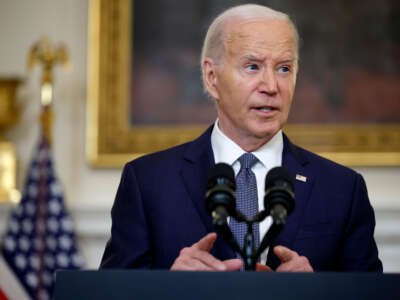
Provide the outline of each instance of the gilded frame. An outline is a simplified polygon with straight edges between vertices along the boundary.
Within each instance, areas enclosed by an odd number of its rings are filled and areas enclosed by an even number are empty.
[[[175,126],[162,127],[158,126],[140,126],[134,128],[129,125],[129,94],[128,90],[130,74],[131,32],[131,8],[132,2],[128,0],[90,0],[89,5],[88,76],[87,137],[86,150],[89,163],[96,167],[120,167],[126,162],[147,153],[163,149],[191,140],[200,134],[205,128],[199,125]],[[315,125],[287,125],[285,131],[292,140],[303,147],[342,164],[352,166],[400,166],[400,124],[372,125]]]

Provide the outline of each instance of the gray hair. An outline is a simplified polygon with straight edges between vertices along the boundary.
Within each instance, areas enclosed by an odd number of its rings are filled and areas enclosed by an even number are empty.
[[[214,19],[209,28],[203,43],[200,62],[201,69],[202,69],[202,65],[206,57],[212,58],[215,62],[219,62],[222,60],[224,53],[224,45],[223,41],[227,34],[226,29],[228,23],[234,20],[244,20],[242,21],[257,19],[265,19],[269,20],[273,19],[277,19],[286,21],[292,30],[294,38],[296,50],[296,56],[298,60],[298,53],[299,35],[296,27],[288,15],[265,6],[254,4],[246,4],[233,7],[223,12]]]

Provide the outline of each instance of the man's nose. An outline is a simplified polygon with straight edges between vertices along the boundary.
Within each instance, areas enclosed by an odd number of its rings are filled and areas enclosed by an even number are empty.
[[[264,92],[268,94],[273,94],[277,93],[278,87],[276,75],[273,70],[270,70],[268,69],[264,71],[262,75],[262,82],[260,86],[260,92]]]

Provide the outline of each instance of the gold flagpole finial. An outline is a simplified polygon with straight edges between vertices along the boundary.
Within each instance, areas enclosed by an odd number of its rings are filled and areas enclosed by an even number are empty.
[[[28,70],[32,70],[38,63],[43,67],[43,71],[41,81],[41,96],[42,114],[40,119],[44,134],[50,144],[51,138],[51,128],[53,116],[51,106],[53,99],[53,69],[57,64],[61,64],[66,71],[71,66],[70,64],[68,51],[66,46],[61,43],[55,46],[52,43],[49,38],[43,37],[31,46],[29,51],[27,64]]]

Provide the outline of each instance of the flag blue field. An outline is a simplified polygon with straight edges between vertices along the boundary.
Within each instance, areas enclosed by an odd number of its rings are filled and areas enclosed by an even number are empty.
[[[68,214],[65,206],[61,187],[54,171],[50,148],[46,140],[43,136],[39,142],[29,168],[22,198],[20,202],[12,211],[9,217],[6,230],[2,242],[2,254],[5,261],[32,299],[43,300],[51,299],[55,276],[55,271],[61,269],[79,269],[83,267],[83,260],[78,251],[72,221]]]

